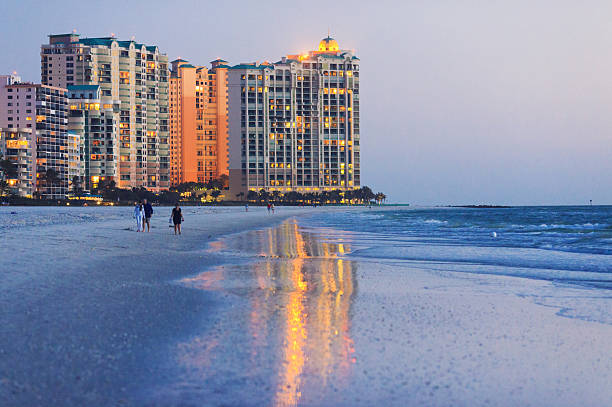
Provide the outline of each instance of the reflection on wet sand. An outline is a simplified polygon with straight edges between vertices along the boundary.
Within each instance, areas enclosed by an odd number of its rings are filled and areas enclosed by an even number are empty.
[[[296,222],[287,222],[278,227],[231,237],[224,243],[224,249],[253,253],[261,257],[239,273],[224,266],[187,281],[191,285],[205,289],[233,291],[243,297],[246,289],[247,304],[240,317],[226,316],[238,324],[233,328],[245,333],[235,347],[246,347],[247,358],[240,360],[245,365],[233,367],[238,371],[251,371],[258,376],[254,381],[262,384],[262,388],[269,389],[265,397],[270,405],[285,406],[316,402],[331,388],[341,388],[350,373],[354,357],[353,341],[350,336],[350,316],[351,300],[355,290],[354,265],[338,255],[351,250],[345,245],[320,241],[311,234],[302,232]],[[184,364],[192,365],[194,361],[186,360],[192,352],[184,352],[181,358]],[[208,360],[196,362],[214,369],[208,354]],[[197,341],[210,342],[200,337]]]

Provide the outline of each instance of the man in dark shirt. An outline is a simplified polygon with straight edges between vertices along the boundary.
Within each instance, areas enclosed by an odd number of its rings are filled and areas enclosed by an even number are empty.
[[[148,203],[147,199],[144,199],[143,203],[145,215],[144,219],[143,230],[144,233],[144,229],[145,223],[147,228],[147,232],[151,231],[150,230],[150,220],[152,216],[153,212],[153,209],[150,203]]]

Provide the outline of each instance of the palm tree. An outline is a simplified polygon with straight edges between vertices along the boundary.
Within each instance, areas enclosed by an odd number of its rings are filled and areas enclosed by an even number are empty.
[[[49,195],[53,195],[50,189],[61,181],[56,170],[50,168],[45,171],[45,172],[43,177],[47,191],[48,196]]]
[[[269,194],[266,190],[262,188],[259,192],[259,200],[262,202],[264,202],[268,200],[269,198]]]
[[[222,174],[219,178],[219,180],[222,184],[223,185],[223,189],[225,189],[229,187],[229,176],[226,174]]]
[[[218,189],[214,189],[211,193],[211,195],[213,198],[216,203],[218,198],[221,194],[221,191]]]
[[[330,191],[329,195],[330,201],[334,202],[335,203],[340,203],[341,199],[342,201],[341,191],[337,189]]]
[[[7,159],[2,159],[4,160],[0,160],[0,172],[4,173],[4,178],[7,179],[13,179],[17,177],[18,173],[18,172],[17,168],[13,162]]]
[[[78,197],[82,196],[84,191],[83,192],[81,177],[75,175],[72,179],[72,192],[74,196]]]
[[[10,185],[7,181],[3,180],[0,180],[0,197],[8,196],[10,193]]]
[[[244,192],[239,192],[241,193],[236,194],[237,198],[242,201],[245,195]]]
[[[250,190],[247,194],[247,197],[246,197],[248,201],[254,201],[258,199],[259,194],[255,191]]]
[[[320,204],[324,204],[331,199],[330,198],[330,192],[328,191],[324,191],[319,194],[320,201],[319,202]]]
[[[365,186],[360,189],[361,201],[365,203],[369,202],[375,198],[375,195],[369,187]]]

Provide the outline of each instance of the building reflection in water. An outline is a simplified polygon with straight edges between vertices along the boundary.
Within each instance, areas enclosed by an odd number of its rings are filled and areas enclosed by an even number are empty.
[[[331,388],[340,388],[347,380],[355,360],[353,342],[350,335],[351,323],[351,302],[355,291],[354,264],[338,255],[350,252],[350,247],[341,243],[323,242],[312,234],[303,232],[295,222],[287,222],[275,228],[233,236],[225,247],[241,252],[249,252],[262,257],[248,267],[249,273],[224,273],[217,269],[190,280],[191,284],[204,289],[222,290],[229,287],[237,287],[236,279],[249,280],[246,286],[249,306],[248,317],[241,322],[248,335],[244,344],[235,345],[249,347],[249,359],[242,368],[256,370],[263,364],[268,366],[258,374],[268,376],[270,391],[269,397],[276,406],[293,406],[302,402],[315,403]]]

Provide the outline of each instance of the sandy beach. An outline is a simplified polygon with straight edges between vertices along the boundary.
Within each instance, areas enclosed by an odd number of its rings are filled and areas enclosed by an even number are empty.
[[[340,231],[313,227],[307,220],[323,214],[348,213],[342,208],[278,208],[274,216],[262,208],[185,208],[184,236],[175,237],[168,226],[169,208],[157,208],[151,234],[133,233],[128,208],[90,208],[104,215],[46,224],[9,225],[0,230],[2,241],[0,316],[0,398],[6,406],[41,405],[228,406],[293,405],[334,406],[376,405],[407,406],[608,406],[612,404],[612,332],[609,290],[557,284],[543,280],[448,271],[448,262],[373,258],[363,243]],[[19,215],[41,209],[13,208]]]

